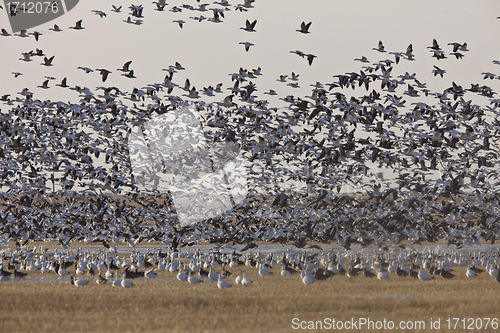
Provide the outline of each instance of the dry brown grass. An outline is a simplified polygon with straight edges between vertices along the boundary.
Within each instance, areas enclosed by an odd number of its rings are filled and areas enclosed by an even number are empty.
[[[426,331],[430,331],[429,320],[439,318],[443,329],[445,319],[449,317],[492,317],[499,316],[500,285],[485,272],[474,279],[466,279],[464,266],[455,269],[457,277],[451,281],[440,278],[425,282],[413,278],[392,276],[389,280],[380,281],[375,278],[337,276],[305,286],[297,275],[281,277],[276,267],[272,276],[260,277],[255,268],[247,269],[248,276],[254,281],[250,286],[233,285],[230,289],[219,290],[214,282],[209,282],[193,285],[175,280],[175,274],[162,271],[156,279],[134,279],[135,287],[128,289],[92,283],[82,288],[59,282],[0,282],[0,332],[221,332],[292,332],[292,318],[311,321],[333,318],[343,320],[362,317],[377,320],[387,319],[397,323],[401,320],[425,320]],[[227,279],[232,283],[240,268],[235,268],[233,276]]]

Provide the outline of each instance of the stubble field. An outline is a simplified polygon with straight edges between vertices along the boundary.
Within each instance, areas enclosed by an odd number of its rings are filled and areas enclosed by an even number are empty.
[[[54,272],[44,278],[51,277],[52,282],[27,282],[20,279],[0,283],[0,332],[291,332],[303,322],[301,327],[307,327],[311,321],[323,321],[323,330],[329,331],[331,319],[349,321],[365,318],[375,321],[393,321],[397,328],[401,321],[424,321],[425,328],[406,330],[413,332],[437,332],[430,327],[430,322],[440,318],[442,331],[464,331],[461,320],[455,329],[448,330],[446,318],[465,318],[466,329],[469,324],[468,318],[498,318],[500,307],[498,302],[500,284],[485,271],[472,280],[465,276],[466,267],[454,267],[455,278],[448,280],[438,277],[431,281],[421,281],[415,278],[392,276],[386,280],[361,276],[350,278],[344,275],[339,275],[307,285],[303,284],[298,274],[282,277],[278,267],[273,268],[274,275],[261,277],[256,268],[246,267],[247,275],[254,282],[247,286],[234,284],[234,279],[241,271],[241,267],[229,269],[233,274],[225,280],[233,284],[231,288],[218,289],[216,282],[205,282],[195,285],[177,281],[173,272],[161,271],[155,279],[138,278],[133,280],[134,288],[112,287],[110,281],[104,285],[97,285],[89,275],[90,284],[82,287],[70,286],[68,277],[56,280]],[[482,320],[483,331],[494,332],[490,322],[489,327],[484,329],[486,320]],[[366,326],[351,331],[367,332]],[[452,329],[456,321],[451,320]]]

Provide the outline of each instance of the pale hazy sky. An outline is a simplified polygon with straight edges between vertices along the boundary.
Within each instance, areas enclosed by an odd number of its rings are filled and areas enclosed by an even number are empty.
[[[166,72],[160,71],[177,61],[187,69],[175,74],[174,82],[182,86],[187,77],[197,89],[222,82],[225,93],[212,98],[204,97],[206,101],[222,100],[232,83],[229,75],[242,67],[248,69],[261,67],[263,75],[251,81],[257,84],[258,98],[268,98],[273,106],[278,105],[278,98],[291,94],[301,97],[311,94],[309,84],[317,82],[328,83],[334,81],[333,75],[360,70],[364,64],[353,59],[365,55],[372,63],[395,57],[388,52],[395,51],[404,52],[412,42],[416,61],[402,61],[393,71],[394,76],[408,72],[413,73],[432,90],[442,91],[454,81],[466,88],[472,83],[480,83],[498,87],[499,80],[484,81],[481,72],[500,73],[500,66],[493,64],[491,60],[500,59],[500,44],[496,41],[500,33],[500,2],[495,0],[483,1],[410,1],[388,0],[379,1],[289,0],[257,0],[247,12],[234,11],[237,0],[230,1],[232,11],[227,11],[222,23],[192,21],[191,16],[213,17],[211,11],[201,12],[184,9],[181,14],[168,11],[175,5],[180,6],[185,3],[198,7],[196,0],[169,1],[165,12],[154,11],[155,5],[148,1],[144,3],[143,24],[138,26],[122,22],[128,17],[130,1],[85,0],[63,17],[32,29],[43,33],[37,43],[32,35],[28,38],[0,36],[0,95],[7,94],[16,95],[24,86],[35,92],[35,98],[77,102],[77,93],[54,86],[65,76],[70,86],[87,86],[92,90],[99,86],[116,86],[125,91],[145,86],[149,83],[162,82]],[[428,51],[434,37],[447,54],[451,52],[450,42],[467,42],[469,50],[463,59],[458,60],[451,56],[438,62]],[[55,55],[52,67],[41,66],[42,58],[36,56],[32,62],[20,61],[21,53],[41,48],[48,57]],[[109,69],[112,73],[103,85],[97,73],[85,74],[78,66]],[[290,75],[292,71],[299,75],[300,90],[275,80],[282,74]],[[117,69],[130,59],[137,79],[127,79]],[[318,55],[311,66],[290,50],[299,50]],[[246,32],[238,28],[244,26],[246,19],[257,19],[256,32]],[[296,32],[302,21],[313,22],[308,35]],[[448,71],[443,79],[432,75],[433,64]],[[42,84],[45,75],[55,77],[46,90],[36,87]],[[4,11],[0,16],[0,27],[11,30]],[[372,50],[380,40],[384,42],[387,54]],[[67,29],[82,18],[84,30]],[[247,53],[239,42],[246,41],[256,44]],[[65,31],[57,33],[48,30],[55,22]],[[111,12],[111,4],[123,5],[121,13]],[[108,17],[102,18],[90,12],[94,9],[106,12]],[[278,96],[271,98],[263,93],[271,89],[277,90]],[[178,19],[186,21],[183,30],[173,21]],[[14,79],[12,71],[22,72],[22,76]],[[178,89],[172,93],[181,95],[185,92]],[[360,91],[353,94],[359,96],[365,92]],[[207,8],[222,6],[211,4]]]

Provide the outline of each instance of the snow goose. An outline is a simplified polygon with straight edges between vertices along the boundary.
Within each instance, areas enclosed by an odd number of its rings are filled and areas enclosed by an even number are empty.
[[[219,289],[230,287],[232,286],[227,282],[228,281],[223,280],[222,276],[223,275],[219,273],[219,275],[217,285]]]
[[[306,284],[310,284],[314,283],[315,280],[314,275],[313,275],[311,270],[307,270],[305,267],[302,269],[301,278],[303,283]]]
[[[70,277],[70,283],[78,287],[80,286],[84,286],[84,285],[88,284],[88,280],[87,279],[75,278],[74,277],[72,274]]]
[[[172,22],[178,23],[178,24],[182,30],[183,27],[183,24],[186,23],[185,21],[181,20],[173,20]]]
[[[23,58],[20,58],[18,59],[26,62],[28,62],[32,61],[31,56],[33,55],[33,51],[29,51],[31,52],[23,52],[22,54]]]
[[[396,261],[391,261],[388,267],[388,272],[390,272],[392,274],[397,272],[398,265]]]
[[[268,275],[272,275],[273,274],[269,269],[265,263],[261,263],[260,265],[259,263],[259,275],[264,276]]]
[[[56,271],[58,275],[63,276],[70,274],[68,273],[70,272],[65,269],[61,267],[60,263],[56,263],[55,266],[55,271]]]
[[[361,58],[356,58],[353,60],[358,61],[365,63],[368,63],[369,61],[366,56],[362,56]]]
[[[379,280],[383,280],[389,278],[389,276],[386,271],[382,268],[381,267],[377,273],[377,277]]]
[[[239,265],[236,259],[235,261],[233,256],[231,256],[230,263],[229,262],[229,267],[234,268],[232,267],[237,267]]]
[[[44,274],[49,272],[50,270],[47,264],[45,263],[43,263],[41,268],[40,271],[40,272]]]
[[[60,32],[63,30],[56,24],[54,24],[53,28],[49,28],[49,30],[56,32]]]
[[[251,279],[247,278],[246,275],[246,271],[244,270],[242,270],[243,276],[241,280],[241,284],[246,285],[250,284],[252,283]]]
[[[242,284],[242,282],[243,276],[237,276],[235,279],[235,283],[238,284]]]
[[[117,273],[115,278],[112,283],[113,288],[115,286],[121,286],[121,280],[118,276],[118,273]]]
[[[286,264],[282,264],[281,274],[282,276],[286,276],[291,275],[291,274],[290,270],[286,269],[288,268]]]
[[[121,74],[121,76],[124,76],[128,78],[137,78],[134,76],[134,72],[135,71],[131,70],[127,73]]]
[[[173,273],[174,272],[178,270],[179,268],[179,262],[177,261],[173,258],[172,259],[169,269],[168,267],[169,272]]]
[[[76,22],[74,27],[68,27],[71,29],[80,30],[85,29],[82,26],[82,20],[80,20]]]
[[[154,278],[158,275],[155,273],[156,269],[155,267],[153,268],[148,270],[144,272],[144,277],[149,278]]]
[[[422,281],[426,281],[434,279],[434,277],[427,273],[423,271],[423,268],[420,268],[418,275],[418,279]]]
[[[248,19],[247,19],[245,23],[245,27],[241,27],[239,28],[248,32],[256,32],[256,30],[254,30],[255,26],[257,22],[257,20],[254,20],[251,24]]]
[[[466,272],[466,277],[471,278],[476,277],[476,273],[473,269],[471,265],[469,265]]]
[[[306,55],[309,65],[311,66],[314,59],[315,58],[318,56],[312,54],[308,54]]]
[[[372,48],[372,49],[382,53],[387,51],[384,50],[386,49],[385,48],[383,44],[382,41],[379,41],[377,48]]]
[[[124,288],[129,288],[134,286],[134,284],[130,281],[126,279],[126,271],[125,271],[122,273],[123,275],[120,285]]]
[[[295,30],[301,33],[306,34],[311,33],[308,31],[312,23],[312,22],[307,23],[306,25],[304,21],[301,24],[300,29]]]
[[[190,268],[188,271],[188,275],[187,280],[190,284],[194,284],[202,282],[203,281],[198,278],[194,276],[192,276]]]
[[[82,264],[80,263],[78,263],[75,272],[77,275],[81,275],[85,274],[85,269],[84,269]]]
[[[32,32],[34,33],[30,33],[27,35],[33,35],[36,41],[40,40],[39,39],[39,35],[40,36],[43,34],[37,31]]]
[[[112,278],[113,276],[114,278],[114,274],[110,269],[109,265],[108,264],[107,269],[105,273],[105,277],[108,279]]]
[[[42,85],[37,86],[38,88],[47,89],[50,87],[48,85],[49,81],[48,79],[46,80],[42,83]]]
[[[490,276],[495,277],[499,276],[498,275],[498,269],[495,265],[491,265],[491,266],[488,272]]]
[[[127,61],[122,67],[122,68],[116,70],[118,70],[124,72],[128,72],[130,71],[129,67],[132,62],[133,61]]]
[[[102,278],[100,271],[98,277],[96,280],[96,284],[98,284],[98,285],[107,283],[107,281],[103,276]]]
[[[22,29],[19,34],[14,34],[15,36],[24,37],[29,37],[27,33],[27,30],[26,29]]]
[[[218,280],[218,276],[217,274],[213,272],[213,270],[212,266],[210,266],[208,276],[209,279],[213,281],[217,281]]]
[[[250,42],[241,42],[238,44],[244,45],[245,47],[246,52],[248,52],[251,46],[254,46],[254,44]]]
[[[67,84],[67,78],[65,77],[61,82],[60,84],[56,84],[56,86],[61,86],[59,87],[65,88],[70,87]]]
[[[184,273],[182,268],[180,268],[177,275],[177,279],[180,281],[186,281],[188,278],[188,274]]]
[[[52,62],[55,56],[53,56],[49,58],[45,57],[44,58],[44,62],[40,64],[48,67],[52,66]]]

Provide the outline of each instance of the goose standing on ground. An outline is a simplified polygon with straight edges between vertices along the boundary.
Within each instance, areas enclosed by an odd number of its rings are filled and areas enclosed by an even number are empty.
[[[107,280],[103,277],[102,276],[100,270],[99,273],[97,280],[96,278],[96,284],[98,284],[98,285],[107,283]]]
[[[265,263],[261,263],[260,265],[259,263],[259,275],[264,276],[268,275],[272,275],[273,274],[269,269]]]
[[[377,277],[379,280],[383,280],[389,278],[389,276],[386,271],[382,268],[381,267],[377,273]]]
[[[144,272],[144,277],[149,278],[154,278],[158,275],[155,273],[156,269],[155,267],[151,269]]]
[[[466,277],[468,278],[472,278],[477,276],[475,271],[473,270],[471,265],[469,265],[466,272]]]
[[[426,281],[434,279],[434,277],[427,273],[423,271],[423,268],[420,268],[418,275],[418,279],[422,281]]]
[[[81,275],[85,274],[85,269],[84,269],[82,264],[80,263],[78,263],[75,272],[77,275]]]
[[[121,286],[121,280],[118,276],[118,272],[117,271],[115,279],[113,280],[112,284],[113,288],[115,286]]]
[[[55,270],[58,275],[63,276],[67,275],[70,273],[67,270],[61,267],[60,263],[56,263],[55,266]]]
[[[84,286],[84,285],[88,284],[88,280],[86,279],[74,278],[74,277],[72,274],[70,278],[70,283],[78,287],[80,286]]]
[[[491,265],[490,269],[488,271],[489,275],[493,277],[497,277],[498,275],[498,269],[495,265]]]
[[[202,282],[202,280],[200,280],[200,279],[196,277],[191,274],[192,273],[190,269],[188,269],[188,275],[187,280],[190,284],[194,284]]]
[[[306,267],[305,266],[302,270],[301,277],[303,283],[306,284],[310,284],[314,283],[315,280],[314,275],[313,275],[311,270],[306,269]]]
[[[217,274],[213,272],[213,270],[212,266],[210,266],[208,276],[209,279],[213,281],[217,281],[218,280],[218,276]]]
[[[242,270],[243,276],[241,280],[241,284],[246,285],[250,284],[252,283],[251,279],[247,278],[246,275],[246,271],[244,270]]]
[[[217,285],[219,289],[230,287],[232,286],[227,282],[228,281],[223,280],[222,275],[220,272],[219,275]]]
[[[127,274],[125,270],[122,274],[123,274],[123,276],[120,285],[124,288],[129,288],[134,286],[134,284],[130,281],[126,279],[126,276]]]
[[[187,281],[188,278],[188,274],[184,273],[182,267],[180,267],[177,275],[177,279],[180,281]]]
[[[286,276],[291,275],[291,272],[287,269],[287,265],[286,264],[282,264],[282,268],[281,273],[282,276]]]

